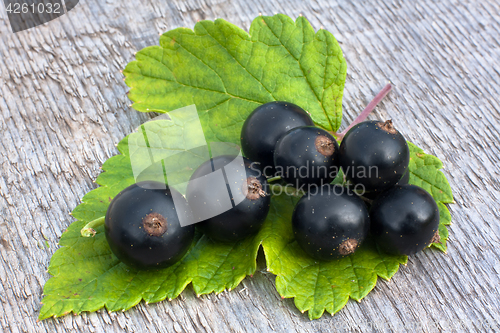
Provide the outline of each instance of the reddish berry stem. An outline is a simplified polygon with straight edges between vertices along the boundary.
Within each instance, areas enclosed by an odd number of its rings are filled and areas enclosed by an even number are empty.
[[[392,86],[389,82],[375,97],[366,107],[358,117],[343,131],[341,133],[337,133],[336,135],[339,139],[343,138],[348,131],[354,126],[359,123],[365,120],[366,120],[367,116],[372,112],[377,105],[389,92],[392,88]]]

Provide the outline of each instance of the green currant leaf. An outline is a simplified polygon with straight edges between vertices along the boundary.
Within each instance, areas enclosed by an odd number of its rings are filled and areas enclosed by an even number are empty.
[[[240,129],[248,114],[261,104],[277,100],[283,100],[297,104],[309,112],[315,123],[328,130],[335,131],[339,128],[341,121],[343,91],[346,77],[346,63],[339,45],[331,33],[321,29],[315,33],[309,22],[301,15],[295,22],[285,15],[279,14],[271,17],[259,16],[253,21],[248,33],[222,19],[198,22],[193,29],[180,28],[169,31],[161,36],[159,46],[147,47],[136,54],[136,61],[129,63],[124,71],[127,85],[131,87],[129,98],[134,101],[133,108],[143,112],[155,111],[164,113],[187,105],[196,104],[209,141],[222,141],[239,143]]]
[[[410,172],[410,179],[409,183],[422,187],[432,195],[436,201],[444,203],[454,203],[451,188],[444,174],[440,170],[443,166],[441,161],[437,157],[423,153],[423,150],[411,143],[408,143],[411,153],[409,166]]]

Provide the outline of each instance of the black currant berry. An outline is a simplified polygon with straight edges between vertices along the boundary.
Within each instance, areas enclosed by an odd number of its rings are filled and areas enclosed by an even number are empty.
[[[241,133],[241,146],[243,154],[252,161],[260,163],[260,167],[267,177],[274,176],[273,163],[273,154],[276,143],[282,135],[286,133],[290,129],[301,126],[312,126],[314,124],[308,113],[298,106],[291,103],[280,101],[275,101],[264,104],[258,107],[248,116],[243,125]]]
[[[270,190],[266,179],[256,165],[249,160],[241,156],[237,157],[224,155],[216,157],[202,164],[192,176],[187,188],[187,198],[198,226],[211,240],[226,242],[235,242],[258,232],[268,214],[270,207]]]
[[[433,242],[439,241],[439,235],[438,230],[440,217],[438,207],[435,201],[431,195],[420,187],[413,185],[395,185],[394,187],[382,193],[373,203],[370,211],[371,223],[371,232],[375,238],[380,247],[389,253],[411,255],[423,249]]]
[[[369,230],[369,218],[368,211],[362,199],[344,187],[328,184],[319,188],[317,193],[306,193],[298,202],[295,207],[292,218],[292,225],[295,238],[301,248],[312,257],[318,260],[331,260],[352,254],[358,248],[365,238]]]
[[[368,121],[362,122],[356,125],[348,131],[341,142],[339,150],[340,164],[347,179],[360,187],[369,192],[380,192],[396,184],[404,175],[408,167],[410,152],[406,141],[402,135],[392,126],[392,121],[389,120],[385,122],[379,121]]]
[[[292,129],[280,138],[275,146],[274,157],[274,162],[276,171],[276,175],[281,176],[286,182],[296,186],[311,184],[321,185],[331,183],[338,173],[338,153],[339,147],[335,139],[331,134],[324,130],[313,126],[303,126]]]
[[[105,218],[105,234],[112,252],[126,265],[140,269],[150,269],[167,267],[180,260],[189,249],[194,237],[194,225],[181,227],[178,214],[172,196],[174,194],[182,198],[174,189],[160,189],[166,185],[150,181],[144,181],[132,185],[120,192],[110,203]],[[182,214],[190,214],[187,202],[182,207]]]

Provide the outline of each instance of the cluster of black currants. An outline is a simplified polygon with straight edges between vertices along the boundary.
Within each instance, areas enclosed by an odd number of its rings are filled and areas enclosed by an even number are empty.
[[[133,184],[118,194],[110,203],[105,218],[105,233],[112,252],[125,264],[140,269],[153,269],[167,267],[179,261],[191,249],[196,227],[214,242],[237,242],[257,233],[261,228],[269,212],[271,192],[268,180],[279,181],[280,188],[293,187],[296,193],[305,192],[293,210],[292,225],[297,242],[307,254],[318,260],[330,260],[355,253],[370,232],[383,250],[397,254],[413,254],[435,241],[439,222],[439,211],[433,198],[421,188],[408,184],[409,149],[403,136],[393,127],[392,122],[367,121],[356,125],[347,133],[339,146],[336,140],[329,132],[315,126],[308,113],[298,106],[288,102],[270,102],[255,109],[245,121],[241,133],[241,149],[246,157],[223,155],[212,158],[199,166],[189,181],[185,197],[164,184],[148,181]],[[341,169],[347,181],[347,186],[331,185]],[[367,206],[367,201],[371,202],[371,210]]]
[[[318,260],[331,260],[349,255],[355,252],[370,233],[381,249],[389,253],[410,255],[422,250],[432,242],[439,241],[439,210],[432,196],[420,187],[408,184],[410,152],[405,138],[394,127],[391,121],[364,121],[354,126],[347,132],[339,146],[336,140],[329,132],[315,126],[308,113],[296,105],[284,102],[271,102],[258,107],[244,122],[241,137],[242,152],[251,160],[255,161],[267,177],[278,177],[285,186],[292,186],[305,193],[295,205],[292,217],[292,225],[296,241],[307,254]],[[345,186],[331,184],[341,169],[346,181]]]

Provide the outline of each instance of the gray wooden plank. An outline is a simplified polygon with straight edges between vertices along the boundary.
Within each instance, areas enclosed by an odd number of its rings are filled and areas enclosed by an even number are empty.
[[[493,0],[476,1],[432,0],[357,1],[241,0],[106,1],[84,0],[68,15],[39,27],[15,34],[10,32],[5,11],[0,10],[0,128],[2,135],[0,145],[0,330],[16,332],[118,331],[145,332],[264,332],[371,331],[426,332],[451,331],[458,325],[464,326],[456,331],[498,331],[500,309],[499,185],[500,15],[500,2]],[[379,281],[375,289],[360,303],[351,301],[338,314],[311,321],[298,311],[290,299],[282,300],[275,290],[273,274],[266,273],[261,257],[258,272],[232,292],[196,298],[190,286],[177,300],[149,305],[142,304],[124,313],[99,312],[37,322],[43,285],[49,277],[46,269],[61,234],[73,220],[68,214],[92,188],[103,161],[117,153],[114,144],[151,116],[131,110],[120,71],[140,48],[157,44],[159,33],[179,26],[192,27],[197,20],[223,18],[247,30],[257,14],[271,15],[278,12],[294,17],[303,14],[317,30],[322,26],[333,33],[340,42],[348,64],[348,75],[344,97],[344,128],[389,79],[396,87],[370,118],[392,118],[408,139],[442,159],[457,204],[450,205],[453,221],[447,255],[428,250],[415,256],[389,281]],[[497,325],[489,329],[482,324],[488,321]]]

